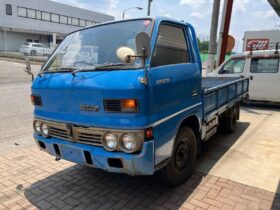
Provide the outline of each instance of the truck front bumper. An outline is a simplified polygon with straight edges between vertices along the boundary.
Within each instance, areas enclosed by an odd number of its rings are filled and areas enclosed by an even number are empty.
[[[131,175],[150,175],[154,174],[155,170],[154,163],[154,141],[149,141],[144,143],[141,153],[137,154],[129,154],[122,152],[110,152],[101,147],[77,143],[59,139],[54,137],[50,138],[45,138],[39,135],[34,134],[34,138],[39,148],[53,156],[57,156],[63,159],[80,164],[102,169],[109,172],[125,173]]]

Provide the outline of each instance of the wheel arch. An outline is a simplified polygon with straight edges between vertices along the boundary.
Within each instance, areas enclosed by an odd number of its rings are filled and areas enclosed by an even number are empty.
[[[185,127],[183,126],[187,126],[189,127],[194,131],[196,138],[197,149],[197,153],[201,153],[201,143],[200,139],[201,135],[201,119],[196,115],[194,114],[186,116],[180,123],[177,129],[176,136],[180,128]]]

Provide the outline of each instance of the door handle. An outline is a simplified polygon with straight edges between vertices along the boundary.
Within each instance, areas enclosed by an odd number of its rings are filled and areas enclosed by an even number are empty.
[[[250,76],[250,80],[253,80],[253,76]]]
[[[192,95],[193,97],[198,95],[198,91],[197,90],[193,90],[192,93]]]

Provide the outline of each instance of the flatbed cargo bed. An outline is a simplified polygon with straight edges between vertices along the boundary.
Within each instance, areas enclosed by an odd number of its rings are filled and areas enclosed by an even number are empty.
[[[204,92],[208,92],[213,90],[216,89],[226,86],[231,85],[229,84],[236,83],[239,79],[240,81],[244,80],[244,78],[238,77],[203,77],[202,80],[202,87],[204,90]]]
[[[204,120],[207,121],[213,117],[213,115],[219,114],[225,111],[232,106],[237,102],[241,101],[244,96],[248,92],[249,78],[233,77],[203,77],[202,80],[203,98],[202,96],[203,102],[203,110]]]

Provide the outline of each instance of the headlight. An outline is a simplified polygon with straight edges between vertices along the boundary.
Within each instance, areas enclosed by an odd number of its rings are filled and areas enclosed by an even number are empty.
[[[40,122],[36,120],[33,122],[33,127],[36,133],[41,134],[41,122]]]
[[[42,123],[41,126],[41,134],[45,137],[49,137],[49,129],[46,123]]]
[[[139,150],[140,149],[142,144],[141,143],[139,139],[135,136],[131,134],[123,134],[120,139],[120,146],[122,149],[124,151],[128,153],[132,153]]]
[[[117,142],[117,138],[114,134],[110,133],[105,133],[103,136],[102,141],[103,145],[107,150],[111,151],[116,150],[118,145]]]

